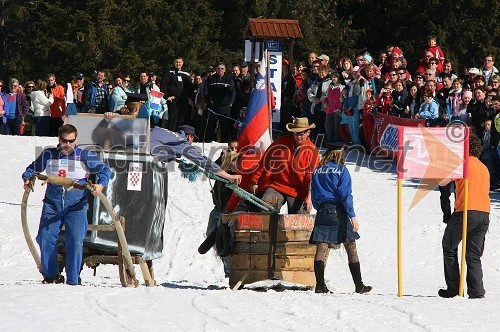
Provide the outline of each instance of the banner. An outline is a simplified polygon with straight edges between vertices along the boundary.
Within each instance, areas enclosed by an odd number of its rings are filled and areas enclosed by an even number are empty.
[[[372,150],[383,150],[390,156],[395,158],[398,147],[398,126],[417,127],[419,126],[426,127],[426,119],[413,119],[397,117],[382,113],[376,111],[374,118],[374,128],[371,142]]]
[[[416,127],[403,127],[401,125],[398,129],[398,178],[433,179],[460,179],[466,177],[466,173],[468,158],[468,139],[467,128],[463,126],[454,126],[436,128]]]
[[[279,123],[280,119],[281,96],[282,76],[282,41],[265,41],[265,48],[269,53],[269,78],[270,86],[273,92],[275,105],[273,112],[273,122]]]

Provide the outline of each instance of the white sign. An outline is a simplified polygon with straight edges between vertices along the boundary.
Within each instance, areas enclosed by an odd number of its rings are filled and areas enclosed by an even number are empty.
[[[251,62],[251,48],[252,42],[249,40],[245,40],[245,46],[244,61],[247,62]],[[259,60],[260,48],[261,44],[258,42],[256,42],[255,45],[254,57],[254,61],[256,64]]]
[[[269,51],[270,83],[271,89],[272,89],[275,101],[275,110],[273,110],[273,122],[280,122],[280,112],[279,112],[281,105],[281,98],[282,76],[282,51]]]

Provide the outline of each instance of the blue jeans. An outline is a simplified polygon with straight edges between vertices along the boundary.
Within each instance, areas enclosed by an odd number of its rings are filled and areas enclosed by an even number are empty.
[[[87,207],[83,207],[77,210],[66,210],[63,212],[56,211],[48,204],[44,204],[37,237],[36,240],[40,247],[41,255],[41,271],[43,276],[47,278],[54,278],[59,275],[56,242],[63,224],[65,228],[66,266],[67,284],[76,285],[79,283],[79,277],[82,265],[83,244],[83,240],[86,234],[88,226],[87,215]]]

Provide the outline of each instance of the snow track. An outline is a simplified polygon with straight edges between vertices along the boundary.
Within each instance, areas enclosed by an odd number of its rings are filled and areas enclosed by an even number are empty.
[[[117,267],[112,265],[99,266],[95,277],[92,270],[85,267],[82,272],[83,287],[72,287],[65,285],[44,285],[25,243],[20,222],[20,204],[22,196],[21,172],[35,158],[35,145],[55,145],[55,138],[32,138],[1,136],[0,159],[9,161],[9,167],[3,172],[0,205],[3,220],[0,224],[0,316],[1,320],[0,331],[189,331],[474,331],[497,331],[500,324],[498,309],[500,293],[500,193],[492,194],[492,213],[483,261],[486,296],[485,300],[442,299],[437,296],[437,290],[444,286],[441,240],[444,229],[439,203],[439,191],[432,192],[408,212],[417,184],[410,181],[403,189],[403,298],[397,298],[396,231],[396,183],[393,166],[386,162],[378,163],[382,171],[374,171],[365,166],[375,164],[365,159],[357,172],[354,160],[349,160],[348,167],[353,178],[355,207],[361,227],[358,251],[365,284],[373,286],[372,292],[364,295],[355,294],[344,248],[330,252],[325,278],[333,294],[316,295],[313,291],[271,290],[264,292],[245,289],[235,292],[228,289],[221,261],[210,251],[204,255],[198,255],[197,248],[204,239],[209,213],[213,206],[207,179],[190,184],[177,170],[169,175],[169,197],[165,224],[163,257],[153,261],[157,287],[121,288]],[[32,236],[36,235],[44,190],[38,183],[29,200],[28,219]],[[142,284],[140,269],[136,265],[136,271]],[[207,144],[206,151],[216,146]]]

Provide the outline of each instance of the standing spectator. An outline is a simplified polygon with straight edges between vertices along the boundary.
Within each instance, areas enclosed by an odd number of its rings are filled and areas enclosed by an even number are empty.
[[[116,74],[114,77],[114,81],[115,87],[112,92],[110,97],[109,104],[109,112],[118,112],[121,108],[125,106],[125,102],[127,98],[127,92],[131,92],[128,89],[124,87],[123,82],[123,78],[122,74]]]
[[[345,166],[345,159],[342,146],[329,148],[321,160],[320,165],[314,172],[311,183],[311,189],[312,203],[317,211],[314,227],[309,242],[317,245],[314,263],[316,282],[315,293],[330,293],[323,278],[330,245],[336,245],[343,244],[348,256],[348,264],[355,286],[355,292],[360,294],[370,292],[373,287],[364,285],[362,281],[359,259],[356,246],[356,240],[360,238],[358,232],[359,226],[353,206],[352,187],[351,177],[348,170]]]
[[[155,72],[154,71],[150,71],[148,74],[148,79],[151,84],[154,85],[158,86],[159,89],[160,87],[160,85],[158,81],[157,80],[157,76]]]
[[[493,55],[489,54],[485,57],[484,64],[482,70],[482,74],[485,79],[486,85],[488,86],[492,86],[492,78],[494,75],[498,75],[498,70],[494,65],[494,61],[495,59]]]
[[[82,263],[83,240],[86,234],[88,225],[87,216],[89,190],[68,190],[60,185],[49,183],[46,190],[38,234],[36,239],[40,247],[41,257],[41,272],[44,278],[43,283],[64,283],[64,278],[59,273],[56,243],[63,224],[65,227],[66,267],[67,284],[74,285],[81,284],[80,275]],[[47,175],[65,176],[76,181],[81,185],[86,181],[89,173],[97,175],[97,184],[94,185],[95,189],[92,193],[96,197],[108,183],[111,173],[110,168],[100,160],[96,154],[87,150],[82,150],[76,146],[77,130],[73,125],[63,125],[59,133],[59,147],[46,149],[43,153],[39,155],[33,163],[28,166],[22,176],[25,191],[30,191],[30,179],[34,174],[46,171]]]
[[[308,62],[311,67],[313,64],[317,59],[317,54],[313,52],[309,54],[308,58]]]
[[[8,95],[6,94],[2,91],[3,85],[3,81],[0,80],[0,135],[9,135],[10,132],[7,123],[7,119],[10,107],[10,105],[8,99]]]
[[[445,59],[445,55],[441,48],[437,44],[437,37],[434,35],[430,35],[428,38],[428,44],[425,50],[425,52],[431,52],[434,58],[436,59],[437,63],[437,70],[440,72],[444,71],[443,70],[443,66]]]
[[[397,80],[394,86],[394,89],[391,94],[392,98],[391,106],[392,112],[393,113],[398,116],[402,116],[404,113],[405,107],[404,109],[404,104],[406,99],[408,95],[408,91],[405,84],[402,80]]]
[[[75,101],[75,105],[78,113],[87,111],[84,108],[83,102],[83,98],[84,92],[86,88],[90,88],[88,82],[85,82],[85,79],[83,73],[79,72],[77,73],[76,73],[74,77],[77,82],[79,93],[73,95],[78,97]]]
[[[49,136],[50,120],[50,107],[54,102],[54,98],[51,93],[47,89],[47,82],[43,80],[39,79],[36,85],[34,90],[31,94],[31,97],[34,109],[35,133],[36,136]]]
[[[54,137],[58,136],[59,129],[63,124],[63,119],[62,119],[66,112],[65,93],[64,87],[56,83],[56,78],[54,74],[51,73],[47,75],[48,89],[55,101],[50,106],[50,115],[49,136]]]
[[[471,114],[471,127],[473,128],[473,132],[479,137],[482,137],[484,121],[486,120],[487,106],[485,100],[486,95],[486,91],[484,87],[478,87],[473,90],[475,100],[473,104],[469,104],[467,108],[467,112]]]
[[[88,86],[85,86],[83,97],[84,112],[100,114],[103,114],[108,111],[109,107],[108,105],[109,93],[107,85],[104,83],[106,75],[104,70],[98,70],[96,76],[96,80],[91,82]]]
[[[216,74],[208,77],[205,88],[205,97],[211,111],[208,117],[207,128],[207,139],[209,142],[215,140],[216,136],[215,127],[218,120],[220,131],[220,142],[229,142],[234,122],[230,117],[230,112],[236,96],[236,92],[234,87],[234,83],[229,74],[226,74],[226,66],[221,62],[216,68]]]
[[[261,181],[268,181],[268,187],[263,196],[262,199],[270,204],[274,205],[279,211],[286,201],[289,214],[306,214],[310,212],[312,208],[310,185],[312,174],[319,162],[319,153],[317,149],[309,139],[310,131],[316,125],[310,124],[307,118],[296,118],[293,123],[287,124],[286,129],[293,134],[283,136],[274,141],[265,152],[260,162],[258,168],[253,174],[251,180],[251,192],[255,194]]]
[[[370,152],[372,148],[371,142],[372,140],[374,123],[375,121],[374,114],[376,107],[376,99],[374,95],[374,92],[371,88],[366,91],[366,98],[365,104],[363,108],[362,121],[363,133],[365,140],[365,146]]]
[[[315,123],[318,123],[314,139],[319,138],[319,135],[323,135],[323,140],[325,133],[325,128],[326,112],[325,114],[326,104],[322,102],[327,97],[329,88],[331,81],[330,77],[328,77],[328,67],[321,65],[318,71],[318,76],[315,82],[313,82],[307,92],[308,98],[311,103],[310,113],[311,113]],[[286,124],[285,127],[286,130]]]
[[[7,97],[7,99],[9,104],[7,116],[7,124],[10,135],[20,135],[20,128],[24,117],[28,114],[29,110],[29,105],[24,95],[20,90],[19,86],[19,81],[13,77],[9,82],[10,92]]]
[[[434,97],[433,93],[430,91],[426,91],[424,95],[424,102],[420,107],[419,112],[414,116],[417,118],[423,118],[431,120],[436,120],[439,116],[439,106]],[[433,123],[435,122],[430,122]]]
[[[189,99],[194,99],[193,94],[193,85],[191,82],[191,78],[189,72],[183,71],[184,59],[181,57],[176,57],[173,61],[173,67],[164,73],[161,83],[161,92],[163,92],[168,106],[168,120],[166,124],[167,130],[176,131],[180,125],[182,125],[189,120],[190,110]]]
[[[289,61],[283,58],[282,71],[281,101],[280,116],[280,122],[279,129],[284,132],[286,129],[286,124],[292,122],[293,118],[293,108],[292,103],[295,92],[295,80],[290,70]]]
[[[418,113],[418,112],[420,105],[420,91],[417,87],[417,85],[413,85],[409,90],[409,93],[405,101],[404,106],[404,113],[403,117],[406,117],[413,118],[416,113]]]
[[[452,81],[456,79],[457,77],[452,68],[452,64],[451,60],[446,59],[444,62],[443,66],[443,70],[440,74],[440,76],[446,75],[447,74],[451,76]]]
[[[467,268],[467,292],[470,299],[484,298],[483,275],[481,261],[484,249],[485,236],[489,227],[490,200],[489,193],[490,182],[488,169],[478,159],[482,149],[480,139],[472,133],[469,138],[469,167],[468,194],[466,262]],[[455,180],[456,190],[455,210],[448,222],[442,240],[445,281],[448,288],[438,290],[439,297],[451,298],[458,295],[460,277],[458,259],[458,247],[462,238],[463,215],[465,199],[465,179]],[[452,180],[444,180],[439,185],[447,185]]]
[[[325,126],[326,138],[326,142],[331,143],[340,141],[340,127],[342,107],[341,93],[345,86],[340,83],[340,75],[338,72],[334,72],[332,75],[330,84],[327,95],[323,102],[326,106],[325,111],[326,115]]]
[[[249,72],[249,68],[247,63],[244,61],[242,62],[241,62],[239,66],[241,71],[240,76],[242,82],[245,81],[250,81],[251,76]],[[258,67],[256,69],[258,72]]]

